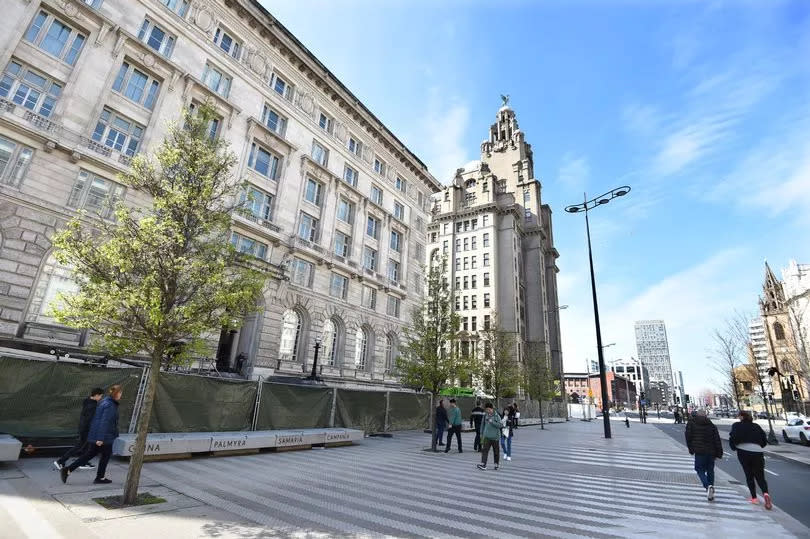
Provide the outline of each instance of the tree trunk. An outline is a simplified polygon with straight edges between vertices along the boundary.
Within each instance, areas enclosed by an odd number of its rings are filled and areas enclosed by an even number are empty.
[[[143,463],[146,444],[146,440],[156,389],[163,354],[162,349],[153,353],[143,400],[138,418],[136,438],[131,456],[124,488],[123,505],[129,505],[134,504],[137,497],[141,471]]]

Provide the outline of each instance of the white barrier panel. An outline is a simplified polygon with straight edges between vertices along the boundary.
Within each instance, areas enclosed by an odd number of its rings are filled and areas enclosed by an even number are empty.
[[[0,434],[0,461],[17,461],[21,450],[22,444],[20,441],[10,435]]]
[[[197,453],[281,447],[290,447],[312,445],[321,445],[327,443],[352,442],[364,439],[362,430],[338,428],[336,429],[309,429],[265,431],[174,433],[148,434],[145,455],[166,455],[188,453]],[[113,454],[120,456],[131,456],[136,434],[122,434],[113,443]]]

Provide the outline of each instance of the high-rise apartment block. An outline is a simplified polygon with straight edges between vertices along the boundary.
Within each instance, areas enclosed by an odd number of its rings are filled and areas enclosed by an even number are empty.
[[[638,359],[648,372],[650,381],[660,381],[665,382],[667,387],[665,401],[669,405],[672,401],[671,389],[675,387],[672,370],[665,325],[663,320],[645,320],[635,322],[635,334]]]
[[[316,338],[322,341],[320,359],[325,377],[372,383],[397,383],[393,371],[402,330],[411,308],[422,299],[422,276],[431,194],[441,187],[418,158],[288,30],[255,0],[13,0],[3,2],[0,44],[0,333],[20,339],[84,347],[92,335],[60,326],[48,315],[48,306],[58,292],[76,289],[68,270],[53,259],[51,237],[78,210],[88,210],[93,219],[111,219],[114,201],[139,206],[150,204],[147,197],[119,180],[135,154],[152,151],[165,137],[168,122],[180,119],[181,111],[210,101],[219,116],[210,124],[210,136],[225,138],[239,159],[233,176],[249,183],[251,216],[235,216],[231,242],[241,251],[253,256],[269,275],[258,313],[249,317],[239,331],[222,331],[216,355],[221,370],[243,365],[242,374],[301,373],[312,363]]]

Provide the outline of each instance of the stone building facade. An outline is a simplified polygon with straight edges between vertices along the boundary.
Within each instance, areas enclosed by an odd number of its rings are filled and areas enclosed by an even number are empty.
[[[530,353],[535,356],[543,354],[550,360],[553,373],[562,379],[562,369],[556,260],[559,255],[553,244],[551,208],[541,202],[541,184],[535,176],[532,150],[518,124],[514,110],[505,104],[498,112],[487,139],[481,145],[481,158],[458,169],[452,183],[434,197],[433,219],[428,229],[429,264],[445,256],[448,263],[444,273],[455,297],[457,314],[461,317],[462,346],[478,354],[479,333],[497,321],[500,328],[515,335],[515,359],[522,364]]]
[[[220,368],[233,368],[242,357],[243,374],[300,373],[311,365],[316,337],[322,340],[323,376],[375,383],[396,383],[392,370],[403,325],[422,294],[422,272],[431,194],[441,188],[422,162],[278,21],[254,0],[8,0],[0,24],[0,260],[0,333],[7,338],[84,346],[89,336],[55,325],[47,310],[57,292],[74,288],[69,269],[58,266],[52,255],[51,236],[78,209],[88,210],[94,219],[108,219],[115,199],[140,207],[149,203],[147,197],[117,180],[135,153],[152,151],[163,139],[169,122],[178,120],[182,110],[210,101],[220,116],[210,125],[211,135],[226,139],[239,159],[233,177],[250,181],[253,198],[251,218],[235,216],[232,244],[264,264],[268,277],[260,314],[249,317],[238,332],[222,332],[216,354]]]

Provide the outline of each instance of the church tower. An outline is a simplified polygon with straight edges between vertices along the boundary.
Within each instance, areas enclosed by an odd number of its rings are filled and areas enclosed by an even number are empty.
[[[458,169],[450,185],[434,196],[433,220],[428,230],[430,246],[427,256],[446,255],[449,261],[446,277],[457,299],[457,310],[462,322],[462,330],[471,343],[461,345],[474,350],[479,340],[477,333],[496,319],[501,329],[516,334],[515,359],[521,364],[528,358],[547,357],[556,379],[562,374],[556,260],[559,254],[554,247],[550,207],[541,202],[541,183],[535,176],[532,150],[519,126],[516,114],[504,95],[503,104],[489,129],[488,138],[482,142],[480,160],[473,161]]]

